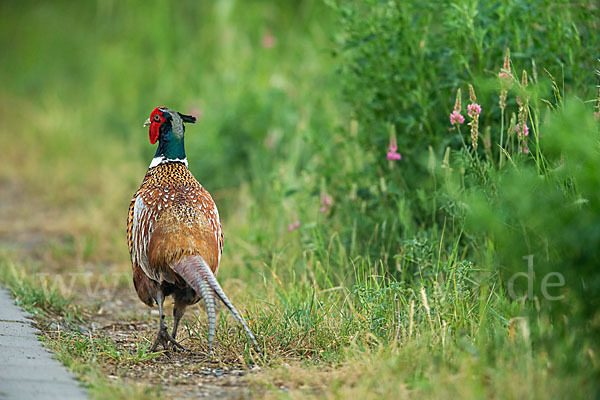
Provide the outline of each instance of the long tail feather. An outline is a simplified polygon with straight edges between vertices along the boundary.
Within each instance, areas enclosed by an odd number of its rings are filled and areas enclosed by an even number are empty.
[[[206,304],[209,321],[209,345],[212,350],[212,342],[214,338],[214,333],[216,320],[214,292],[230,311],[234,318],[242,324],[247,334],[250,338],[257,349],[259,349],[256,339],[243,318],[236,309],[226,295],[211,270],[202,257],[198,256],[189,256],[171,265],[174,271],[182,277],[196,292],[201,294]]]
[[[212,290],[206,280],[202,280],[199,282],[200,288],[200,293],[204,301],[208,317],[209,325],[209,351],[213,352],[212,351],[212,346],[215,334],[216,317],[215,306],[215,299]]]

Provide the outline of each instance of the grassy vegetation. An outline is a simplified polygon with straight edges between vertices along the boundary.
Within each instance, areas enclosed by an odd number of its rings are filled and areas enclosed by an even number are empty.
[[[590,397],[599,392],[599,328],[600,163],[598,101],[597,5],[592,1],[435,2],[323,1],[280,2],[227,0],[214,3],[178,2],[2,3],[2,74],[7,78],[0,98],[3,120],[0,131],[4,151],[0,179],[18,213],[8,241],[21,242],[20,249],[2,252],[1,277],[22,304],[42,319],[60,315],[69,330],[46,335],[48,344],[101,398],[158,395],[160,372],[150,371],[147,388],[134,384],[127,370],[171,361],[147,350],[152,333],[144,330],[130,349],[97,332],[83,334],[74,327],[93,319],[98,308],[116,298],[86,297],[85,280],[75,280],[75,298],[67,299],[47,288],[35,273],[90,273],[99,280],[119,275],[117,297],[129,289],[129,263],[124,234],[127,206],[154,152],[141,125],[157,104],[201,116],[186,132],[186,148],[191,170],[216,199],[223,220],[226,242],[220,280],[259,338],[264,353],[251,352],[241,330],[225,314],[220,317],[215,361],[221,365],[257,363],[263,370],[246,377],[252,396],[303,398],[499,397],[504,398]],[[184,329],[188,342],[197,353],[206,350],[205,315],[188,313]],[[459,88],[464,125],[449,124]],[[385,158],[394,137],[403,160]],[[465,111],[471,102],[483,109],[474,119]],[[143,316],[124,313],[113,318],[129,323]],[[34,232],[42,233],[43,242],[30,246]],[[529,258],[535,275],[526,280]]]
[[[102,368],[108,364],[117,363],[125,365],[138,363],[155,358],[160,354],[149,352],[150,344],[146,341],[140,341],[135,351],[121,348],[109,338],[95,332],[93,336],[82,327],[86,319],[85,310],[71,298],[65,298],[58,288],[49,287],[38,280],[37,271],[30,265],[18,265],[8,260],[15,255],[3,254],[0,271],[0,282],[9,287],[18,305],[33,315],[43,334],[40,338],[46,345],[56,353],[56,358],[78,375],[89,388],[93,398],[110,399],[138,399],[159,398],[156,388],[143,385],[124,385],[110,382],[104,374]]]

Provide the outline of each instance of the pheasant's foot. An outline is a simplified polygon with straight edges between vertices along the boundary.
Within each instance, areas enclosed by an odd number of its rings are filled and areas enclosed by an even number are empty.
[[[156,351],[158,345],[162,345],[163,349],[166,351],[186,351],[188,350],[179,343],[168,333],[166,329],[160,329],[158,333],[157,337],[151,349],[152,352]]]
[[[186,352],[190,351],[190,349],[183,346],[174,339],[172,337],[172,341],[170,341],[169,346],[169,350],[174,353],[181,352]]]

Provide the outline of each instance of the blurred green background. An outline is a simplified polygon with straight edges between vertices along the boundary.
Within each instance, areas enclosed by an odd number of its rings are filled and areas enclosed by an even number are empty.
[[[17,202],[28,211],[14,225],[46,233],[62,249],[43,259],[55,268],[129,271],[124,231],[127,207],[154,153],[142,123],[157,105],[200,117],[186,132],[186,151],[193,175],[214,195],[222,216],[226,240],[222,276],[246,290],[255,328],[273,344],[272,353],[312,362],[357,362],[401,380],[418,393],[445,397],[462,385],[474,396],[498,392],[515,380],[528,389],[508,391],[506,397],[587,394],[597,390],[600,287],[598,267],[600,238],[600,158],[597,120],[600,12],[596,1],[318,1],[103,1],[1,2],[0,129],[3,157],[0,174],[4,202]],[[449,120],[457,89],[462,89],[463,116],[469,101],[467,84],[473,84],[480,106],[478,149],[471,148],[470,126],[452,127]],[[507,294],[507,282],[515,272],[525,272],[527,254],[535,254],[535,299],[517,301]],[[539,281],[549,272],[560,272],[566,285],[552,294],[566,296],[559,302],[544,301]],[[512,79],[506,109],[499,106],[499,74],[509,47]],[[517,98],[526,103],[529,154],[520,153],[515,132],[520,110]],[[326,389],[342,395],[366,395],[378,379],[374,374],[348,394],[335,381]],[[386,152],[394,134],[403,160],[387,161]],[[16,200],[10,196],[16,186],[24,195]],[[520,279],[517,292],[527,290],[527,281]],[[382,386],[384,395],[395,388]]]

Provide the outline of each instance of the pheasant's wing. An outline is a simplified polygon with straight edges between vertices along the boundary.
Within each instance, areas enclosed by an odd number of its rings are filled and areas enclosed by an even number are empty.
[[[136,198],[138,194],[137,191],[130,203],[129,210],[128,209],[127,228],[127,235],[128,247],[130,254],[131,256],[133,252],[133,239],[132,241],[133,233],[133,228],[134,210]]]
[[[137,264],[133,264],[132,269],[133,283],[139,298],[142,302],[151,307],[156,304],[155,297],[156,299],[157,284],[146,276],[142,269]]]
[[[129,236],[132,265],[138,265],[145,275],[152,280],[158,282],[165,280],[175,283],[162,273],[162,264],[152,263],[150,260],[150,243],[156,229],[158,221],[169,207],[169,202],[166,196],[170,189],[164,187],[159,187],[148,185],[143,185],[136,194],[130,208],[131,232]]]
[[[152,221],[148,221],[149,225],[140,220],[141,215],[136,215],[136,211],[139,213],[140,209],[138,201],[144,201],[139,190],[134,196],[130,204],[128,215],[127,228],[127,232],[128,246],[132,263],[132,275],[134,286],[140,300],[149,306],[153,306],[155,302],[156,283],[149,278],[141,267],[140,262],[143,258],[140,250],[145,242],[144,235],[138,232],[146,230],[149,234],[152,229]],[[138,208],[136,209],[136,202],[138,202]]]

